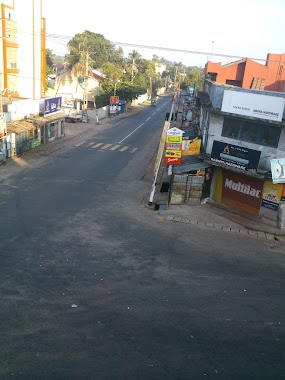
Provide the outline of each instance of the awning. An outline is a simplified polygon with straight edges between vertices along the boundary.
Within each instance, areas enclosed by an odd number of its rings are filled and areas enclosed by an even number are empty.
[[[66,115],[65,112],[58,112],[44,117],[40,116],[35,117],[32,119],[35,124],[40,126],[48,124],[52,122],[54,122],[58,120],[65,119]]]
[[[173,174],[181,174],[206,168],[213,166],[202,159],[196,156],[186,156],[181,158],[181,165],[173,165],[172,170]]]
[[[13,121],[6,124],[7,134],[14,133],[18,134],[24,132],[28,132],[32,130],[36,130],[36,125],[35,127],[32,123],[25,121],[27,120],[16,120],[18,121]]]

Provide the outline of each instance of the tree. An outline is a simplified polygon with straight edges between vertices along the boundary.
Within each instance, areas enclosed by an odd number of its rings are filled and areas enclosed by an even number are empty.
[[[107,62],[101,67],[101,71],[105,74],[106,78],[103,82],[103,86],[105,84],[106,86],[106,81],[112,84],[113,90],[113,94],[115,97],[116,93],[116,90],[118,82],[122,79],[123,75],[123,70],[121,66],[112,64],[113,63]]]
[[[46,62],[47,72],[50,73],[50,69],[52,72],[52,67],[54,62],[53,59],[54,54],[53,53],[51,49],[46,49]]]
[[[137,99],[139,95],[145,94],[146,92],[146,87],[142,86],[135,85],[128,83],[119,83],[118,87],[117,88],[117,95],[121,98],[119,99],[123,99],[127,101],[135,99]]]
[[[117,49],[109,40],[105,39],[103,35],[94,33],[89,31],[86,31],[80,34],[76,34],[68,44],[69,55],[68,53],[65,58],[69,69],[73,68],[81,59],[80,52],[84,51],[88,51],[90,54],[90,60],[92,68],[96,68],[100,67],[107,62],[114,63],[118,64],[118,62],[122,61],[122,48]]]
[[[134,76],[135,72],[136,69],[137,71],[136,63],[141,57],[141,55],[137,52],[139,51],[134,50],[130,53],[129,54],[129,62],[131,66],[131,83],[133,83]]]
[[[204,74],[202,70],[196,67],[190,69],[187,74],[181,85],[181,88],[185,90],[186,90],[190,87],[192,87],[196,89],[198,91],[202,89],[204,80]]]

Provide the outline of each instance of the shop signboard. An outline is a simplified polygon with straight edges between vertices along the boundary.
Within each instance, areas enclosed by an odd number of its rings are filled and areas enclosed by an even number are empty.
[[[174,127],[166,130],[166,144],[165,147],[166,147],[165,154],[165,163],[169,165],[179,165],[181,164],[181,160],[182,136],[184,132],[184,131]],[[174,141],[168,141],[167,139],[170,138],[174,138]],[[175,139],[179,138],[179,140],[178,141]]]
[[[181,150],[178,150],[166,149],[165,153],[165,157],[179,157],[180,159],[181,155]]]
[[[283,115],[285,103],[285,98],[283,97],[272,96],[238,91],[228,90],[224,91],[222,106],[220,111],[224,112],[241,115],[251,117],[260,118],[268,120],[281,122]]]
[[[110,114],[116,114],[118,109],[116,105],[110,105]]]
[[[166,139],[166,143],[182,143],[182,136],[168,136],[167,134]]]
[[[183,139],[182,146],[182,156],[199,155],[200,153],[201,143],[201,139],[200,139],[197,137],[193,139]]]
[[[256,150],[251,149],[227,143],[214,140],[211,155],[211,161],[224,164],[228,166],[244,170],[257,169],[259,162],[261,152]]]
[[[171,129],[166,130],[166,135],[169,136],[183,136],[183,135],[185,132],[175,127],[173,128],[169,128]]]
[[[56,98],[52,98],[44,99],[44,100],[40,105],[40,114],[41,112],[44,116],[47,115],[57,112],[61,111],[62,105],[62,97],[54,97]]]
[[[170,143],[166,142],[166,151],[167,149],[176,150],[181,150],[182,148],[182,144],[180,143]]]
[[[180,165],[181,163],[181,158],[177,157],[165,157],[165,164],[170,165]]]
[[[273,183],[285,183],[285,158],[281,158],[277,159],[272,159],[271,162],[271,167],[272,179]]]
[[[279,205],[282,194],[282,185],[278,184],[274,184],[270,181],[265,181],[262,196],[262,206],[269,209],[276,211],[278,210]]]
[[[262,180],[235,172],[227,170],[222,170],[222,196],[221,201],[223,203],[252,214],[258,215],[260,209],[262,198],[263,184],[264,182]]]
[[[119,102],[119,96],[110,96],[110,105],[115,104]]]

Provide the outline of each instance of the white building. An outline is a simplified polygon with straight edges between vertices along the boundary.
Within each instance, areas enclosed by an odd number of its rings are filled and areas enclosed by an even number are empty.
[[[8,94],[13,98],[40,99],[45,96],[46,65],[45,44],[45,20],[42,16],[42,0],[5,0],[0,3],[2,16],[1,21],[0,56],[0,70],[1,74],[0,91],[6,90],[4,94]]]

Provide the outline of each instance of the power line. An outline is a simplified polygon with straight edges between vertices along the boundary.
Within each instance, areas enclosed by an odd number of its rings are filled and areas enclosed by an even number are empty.
[[[247,59],[255,61],[270,62],[275,62],[284,63],[283,61],[281,62],[278,60],[270,60],[262,58],[251,57],[247,57],[238,55],[234,55],[219,53],[199,51],[180,49],[163,47],[161,46],[155,46],[138,44],[125,42],[109,41],[113,44],[119,46],[125,46],[137,48],[142,48],[146,49],[166,51],[171,52],[191,54],[198,55],[212,56],[228,58],[239,59]],[[49,38],[58,39],[62,42],[66,40],[70,41],[73,37],[53,34],[47,34],[45,35]]]
[[[278,60],[270,60],[262,58],[251,57],[247,57],[238,55],[234,55],[219,53],[209,52],[190,50],[171,48],[160,46],[145,45],[133,43],[123,42],[118,42],[110,41],[113,45],[147,49],[154,50],[158,50],[179,53],[192,54],[197,55],[212,56],[228,58],[235,59],[247,59],[255,61],[272,62],[285,63],[284,61]],[[67,47],[68,42],[74,38],[74,36],[61,35],[49,33],[46,33],[46,39],[52,43],[59,45],[62,47]],[[25,34],[32,34],[39,35],[42,34],[37,32],[33,33],[28,31],[20,30],[16,30],[19,32]]]
[[[112,44],[117,45],[127,46],[141,48],[151,49],[155,50],[159,50],[175,52],[202,55],[210,55],[214,56],[231,58],[240,59],[246,59],[258,61],[269,61],[269,60],[265,59],[248,57],[231,55],[228,54],[203,52],[199,51],[187,50],[171,48],[162,47],[146,45],[133,44],[129,43],[119,42],[113,42],[111,41]],[[280,61],[276,61],[270,60],[271,63],[272,62],[278,62]]]

